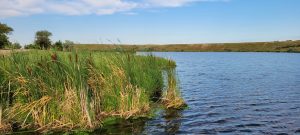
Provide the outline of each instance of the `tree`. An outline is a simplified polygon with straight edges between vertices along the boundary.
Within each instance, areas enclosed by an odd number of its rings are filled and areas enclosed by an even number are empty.
[[[69,40],[65,40],[65,43],[64,41],[63,46],[64,50],[70,51],[72,45],[73,46],[75,43],[74,42]]]
[[[37,45],[42,49],[49,49],[51,46],[51,41],[49,37],[52,36],[52,33],[46,30],[41,30],[43,31],[37,31],[35,37],[35,44]]]
[[[56,42],[55,42],[53,46],[56,50],[62,51],[63,49],[63,44],[60,40]]]
[[[12,28],[5,24],[0,23],[0,49],[1,49],[10,44],[9,40],[8,39],[8,34],[10,34],[13,30]]]

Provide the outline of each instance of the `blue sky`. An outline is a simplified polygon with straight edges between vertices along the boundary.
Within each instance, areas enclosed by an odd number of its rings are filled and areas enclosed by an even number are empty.
[[[14,32],[10,36],[11,41],[27,44],[33,42],[35,32],[39,30],[47,30],[53,33],[52,40],[54,41],[66,39],[81,43],[118,43],[118,40],[125,44],[151,44],[186,43],[205,43],[228,42],[246,42],[259,41],[290,40],[300,39],[300,0],[129,0],[125,1],[121,0],[0,0],[0,22],[5,23],[14,28]]]

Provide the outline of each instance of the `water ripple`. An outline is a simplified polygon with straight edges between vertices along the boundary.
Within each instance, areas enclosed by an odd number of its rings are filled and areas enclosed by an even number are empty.
[[[146,122],[141,130],[140,134],[238,134],[268,134],[273,135],[300,134],[300,54],[290,53],[194,53],[153,53],[156,55],[173,59],[177,62],[177,68],[182,94],[190,108],[184,110],[170,111],[165,111],[159,112],[157,117]],[[135,134],[135,131],[128,134]]]

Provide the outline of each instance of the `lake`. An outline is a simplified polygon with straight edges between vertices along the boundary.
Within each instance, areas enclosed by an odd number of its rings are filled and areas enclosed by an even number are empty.
[[[103,129],[100,131],[104,133],[137,134],[296,134],[300,134],[300,54],[294,53],[220,53],[204,52],[157,52],[153,55],[169,58],[176,61],[177,65],[177,72],[180,83],[180,87],[182,95],[189,107],[184,110],[159,110],[156,117],[150,120],[145,121],[141,120],[129,122],[115,126],[113,129],[107,130]]]

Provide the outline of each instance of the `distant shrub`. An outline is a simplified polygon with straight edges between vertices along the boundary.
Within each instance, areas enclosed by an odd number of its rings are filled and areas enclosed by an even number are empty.
[[[4,48],[7,49],[19,49],[23,47],[18,43],[17,42],[15,43],[10,43],[10,41],[7,45],[6,44]]]
[[[68,51],[70,51],[72,47],[75,43],[74,42],[69,40],[65,40],[65,42],[61,45],[63,46],[63,50]]]
[[[11,48],[16,49],[21,49],[23,47],[19,44],[21,43],[16,42],[16,43],[11,44]]]
[[[39,49],[41,48],[37,45],[33,44],[28,44],[30,45],[25,45],[24,48],[27,49]]]
[[[53,44],[53,48],[56,50],[62,51],[63,49],[63,44],[60,40],[58,41]]]
[[[292,49],[288,49],[287,52],[296,52]]]

